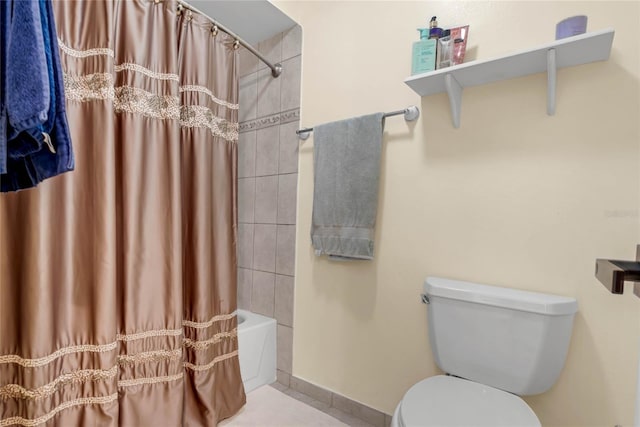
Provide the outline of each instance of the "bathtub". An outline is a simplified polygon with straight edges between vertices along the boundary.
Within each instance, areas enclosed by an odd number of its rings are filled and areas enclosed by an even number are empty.
[[[265,316],[244,310],[238,308],[237,312],[238,322],[238,333],[239,361],[242,379],[246,394],[262,385],[269,384],[276,380],[276,320]]]

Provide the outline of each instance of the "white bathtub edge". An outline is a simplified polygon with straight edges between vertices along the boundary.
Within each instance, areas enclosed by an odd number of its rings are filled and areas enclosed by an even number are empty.
[[[237,313],[238,319],[238,340],[240,369],[246,394],[259,387],[276,381],[277,363],[276,337],[277,331],[277,320],[255,313],[239,309]],[[240,324],[241,318],[246,319]]]

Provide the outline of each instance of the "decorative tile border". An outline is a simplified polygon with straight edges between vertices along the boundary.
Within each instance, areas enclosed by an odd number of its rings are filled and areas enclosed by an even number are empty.
[[[257,130],[277,125],[298,121],[300,117],[300,108],[289,110],[271,115],[251,120],[245,121],[239,124],[239,133],[242,133],[250,131]]]
[[[299,121],[300,117],[300,110],[301,109],[298,108],[294,109],[283,112],[280,113],[280,123],[283,124],[292,122],[297,121]]]

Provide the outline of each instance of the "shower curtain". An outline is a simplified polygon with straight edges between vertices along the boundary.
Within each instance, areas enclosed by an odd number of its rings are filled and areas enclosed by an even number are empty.
[[[67,112],[76,158],[76,170],[44,182],[34,189],[0,196],[0,427],[13,425],[110,426],[215,426],[219,420],[233,415],[245,402],[237,354],[235,237],[236,233],[237,54],[232,37],[214,30],[205,18],[186,10],[178,12],[174,0],[68,1],[54,3],[67,102]]]

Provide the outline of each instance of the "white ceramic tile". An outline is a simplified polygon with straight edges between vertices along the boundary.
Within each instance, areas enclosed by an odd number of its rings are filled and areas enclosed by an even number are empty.
[[[251,300],[251,311],[269,317],[273,317],[274,313],[274,296],[275,274],[258,271],[253,271],[253,280]]]
[[[301,63],[301,56],[297,56],[283,62],[283,71],[281,77],[281,112],[300,107]]]
[[[278,176],[277,224],[296,224],[296,211],[297,189],[297,183],[298,173],[292,174],[284,174]]]
[[[372,425],[363,420],[361,420],[349,414],[343,412],[335,408],[330,408],[327,412],[328,415],[330,415],[352,427],[373,427]]]
[[[277,325],[277,368],[290,374],[292,370],[292,344],[293,328],[281,325]]]
[[[291,374],[285,372],[280,370],[277,370],[277,383],[272,384],[272,386],[275,386],[275,384],[280,384],[282,388],[283,388],[285,389],[289,387],[290,382]]]
[[[239,109],[238,118],[239,122],[255,119],[257,114],[258,92],[258,73],[252,73],[239,79]]]
[[[256,131],[251,131],[247,132],[239,133],[238,146],[238,176],[239,178],[255,176],[256,156]]]
[[[243,268],[238,268],[238,296],[237,302],[238,308],[243,309],[250,310],[251,308],[252,274],[252,270]]]
[[[256,182],[256,178],[238,178],[238,221],[241,223],[253,223],[254,221]]]
[[[278,323],[287,326],[293,326],[294,283],[294,279],[292,276],[276,275],[275,284],[275,309],[274,314]]]
[[[258,130],[256,133],[256,176],[274,175],[278,173],[279,141],[279,137],[280,127],[276,125]]]
[[[280,92],[284,74],[277,78],[272,77],[270,69],[263,69],[257,72],[257,117],[259,118],[272,115],[280,112]]]
[[[298,156],[300,145],[304,143],[295,132],[301,127],[298,121],[292,122],[280,125],[279,136],[280,141],[279,150],[279,155],[278,170],[280,174],[287,173],[294,173],[298,171]]]
[[[253,269],[268,272],[275,272],[276,246],[276,225],[264,224],[256,224],[255,227],[254,246],[253,257]]]
[[[266,40],[259,43],[257,49],[267,60],[273,64],[280,63],[282,59],[282,40],[283,34],[279,33],[274,36]],[[263,69],[268,67],[264,62],[260,61],[259,60],[258,69]]]
[[[295,225],[278,225],[277,232],[277,250],[275,271],[280,274],[294,276],[295,258]]]
[[[282,59],[285,60],[290,58],[301,54],[302,50],[302,30],[301,26],[297,25],[283,33],[282,48]]]
[[[258,223],[275,224],[276,222],[278,210],[278,176],[276,175],[260,177],[255,178],[256,182],[255,205],[255,222]]]
[[[238,263],[238,267],[251,268],[253,263],[254,232],[254,225],[250,224],[238,223],[238,247],[237,251]]]
[[[239,64],[240,62],[239,70],[239,75],[240,77],[256,72],[258,69],[258,65],[259,59],[252,53],[244,47],[240,47],[239,56]]]

